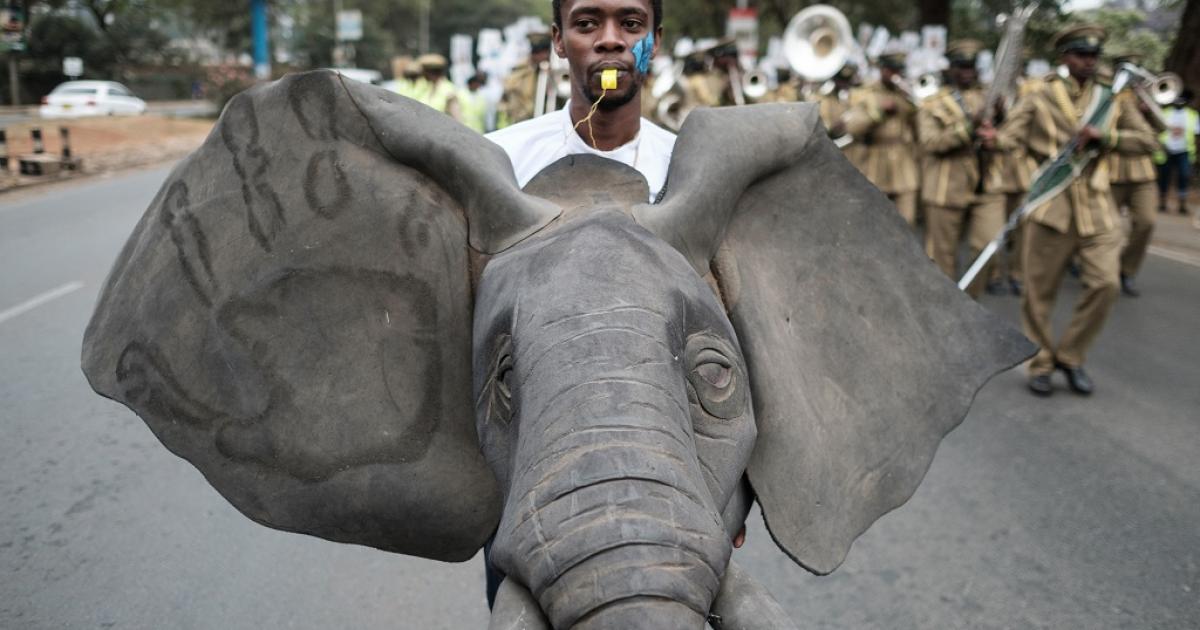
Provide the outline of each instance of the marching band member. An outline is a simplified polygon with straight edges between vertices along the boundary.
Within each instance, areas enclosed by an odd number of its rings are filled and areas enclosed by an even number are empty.
[[[901,86],[907,56],[902,52],[889,52],[879,58],[881,77],[880,81],[866,87],[851,98],[855,102],[845,116],[845,130],[854,137],[855,144],[861,144],[855,163],[869,180],[892,200],[903,218],[911,225],[915,225],[918,188],[916,142],[916,106]]]
[[[1022,325],[1027,336],[1042,347],[1029,366],[1029,389],[1035,394],[1046,397],[1054,392],[1050,376],[1057,368],[1066,374],[1070,387],[1081,395],[1091,394],[1095,386],[1083,368],[1087,351],[1100,332],[1119,291],[1119,257],[1122,237],[1109,186],[1106,161],[1092,160],[1079,177],[1053,199],[1029,213],[1025,234],[1023,269],[1026,283],[1021,306]],[[1075,137],[1081,145],[1101,151],[1124,150],[1152,142],[1135,119],[1137,112],[1116,102],[1108,123],[1102,130],[1088,125],[1080,129],[1085,112],[1095,99],[1104,98],[1106,88],[1094,81],[1105,32],[1099,25],[1084,24],[1065,28],[1057,34],[1053,43],[1070,75],[1064,78],[1052,73],[1015,107],[998,133],[981,133],[984,146],[1008,150],[1023,147],[1039,162],[1051,159]],[[1050,320],[1060,282],[1072,256],[1078,256],[1084,286],[1067,329],[1056,343]]]

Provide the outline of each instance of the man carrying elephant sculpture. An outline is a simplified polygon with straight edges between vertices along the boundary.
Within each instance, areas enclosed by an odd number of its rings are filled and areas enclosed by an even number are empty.
[[[839,566],[857,535],[914,493],[942,437],[960,422],[982,383],[1032,354],[1028,341],[961,294],[926,258],[884,196],[861,177],[826,136],[812,105],[782,104],[696,111],[672,143],[636,115],[644,63],[661,39],[661,0],[556,0],[555,44],[570,61],[575,102],[560,119],[530,121],[491,141],[408,99],[325,72],[299,73],[233,98],[207,142],[174,170],[116,262],[85,336],[82,365],[94,389],[133,408],[167,447],[199,468],[214,487],[245,515],[270,527],[444,561],[466,561],[490,540],[489,561],[503,576],[490,622],[498,628],[794,628],[766,590],[731,560],[733,542],[755,500],[780,550],[813,573],[825,574]],[[617,68],[615,87],[603,75]]]

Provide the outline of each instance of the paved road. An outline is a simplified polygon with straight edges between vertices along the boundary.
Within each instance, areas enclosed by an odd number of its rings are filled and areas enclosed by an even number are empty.
[[[0,545],[0,628],[485,628],[481,561],[455,565],[406,558],[268,530],[235,513],[191,467],[162,448],[142,423],[124,408],[91,394],[78,368],[81,333],[108,265],[168,171],[157,169],[0,201]],[[1179,260],[1151,256],[1141,280],[1145,298],[1121,301],[1089,365],[1101,390],[1089,401],[1063,391],[1045,402],[1026,395],[1020,373],[1003,374],[982,392],[969,418],[944,442],[922,487],[910,503],[886,517],[858,541],[844,566],[830,577],[811,577],[776,551],[760,521],[754,521],[739,559],[809,628],[1193,628],[1200,619],[1200,268]],[[1015,318],[1015,298],[990,298],[987,305]]]

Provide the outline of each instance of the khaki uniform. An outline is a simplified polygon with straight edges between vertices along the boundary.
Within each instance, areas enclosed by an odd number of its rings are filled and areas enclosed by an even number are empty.
[[[1155,224],[1157,199],[1156,172],[1153,160],[1154,152],[1160,147],[1156,141],[1144,145],[1130,146],[1125,150],[1117,150],[1108,155],[1108,165],[1113,196],[1117,208],[1126,207],[1129,211],[1131,229],[1120,259],[1120,273],[1124,276],[1135,276],[1144,260]],[[1139,129],[1153,139],[1154,129],[1139,110],[1137,96],[1127,91],[1117,96],[1122,108],[1132,110],[1130,121],[1140,123]]]
[[[997,165],[992,171],[995,180],[988,182],[988,189],[995,192],[1003,193],[1005,198],[1006,220],[1018,209],[1025,198],[1039,163],[1029,155],[1022,146],[1009,150],[992,151],[992,159]],[[1024,240],[1024,222],[1017,225],[1005,243],[1005,249],[997,253],[991,279],[999,283],[1007,279],[1023,283],[1021,244]],[[1036,88],[1040,81],[1025,80],[1018,87],[1018,98],[1023,98]]]
[[[775,90],[770,93],[759,102],[774,102],[785,103],[798,102],[802,100],[798,83],[794,81],[789,81],[779,85]]]
[[[539,72],[538,66],[528,62],[513,70],[505,80],[502,97],[498,105],[498,127],[501,128],[533,118],[535,111],[535,96]],[[547,79],[547,90],[555,89],[554,81]]]
[[[949,278],[957,279],[956,260],[959,245],[965,226],[972,261],[1003,228],[1005,220],[1005,198],[1003,193],[992,189],[999,179],[995,161],[987,161],[988,173],[981,173],[980,155],[974,141],[971,116],[982,108],[984,96],[980,89],[974,88],[957,93],[952,88],[943,88],[938,94],[923,103],[918,114],[918,134],[925,157],[921,189],[921,199],[925,211],[927,253]],[[968,288],[968,293],[978,298],[987,279],[986,273],[980,273]]]
[[[832,129],[838,122],[843,120],[850,108],[849,91],[844,91],[840,94],[836,89],[827,94],[817,96],[815,102],[818,106],[821,120],[827,130]],[[862,143],[852,142],[850,144],[842,148],[843,154],[854,164],[860,164],[862,159],[861,153]]]
[[[718,70],[712,70],[705,72],[692,74],[687,77],[688,90],[695,106],[702,107],[716,107],[733,105],[730,93],[730,83],[728,75]]]
[[[854,162],[867,178],[893,201],[901,215],[911,225],[915,224],[918,186],[916,142],[916,108],[902,92],[879,82],[851,93],[850,108],[845,117],[846,129],[861,146],[856,153]],[[889,114],[884,112],[884,102],[889,98],[897,105],[896,112]]]
[[[985,184],[989,190],[1003,196],[1006,221],[1020,206],[1025,197],[1037,167],[1036,163],[1021,147],[1007,151],[995,151],[991,153],[994,166],[991,170],[993,178]],[[992,270],[991,279],[998,282],[1008,279],[1023,283],[1022,262],[1020,246],[1023,241],[1024,224],[1019,224],[1005,243],[1005,249],[997,253]]]
[[[1082,367],[1089,347],[1102,328],[1120,289],[1118,262],[1121,239],[1117,214],[1110,192],[1107,161],[1102,157],[1092,161],[1064,191],[1030,212],[1026,228],[1023,267],[1026,284],[1021,307],[1023,331],[1041,347],[1029,366],[1032,375],[1051,374],[1057,363],[1070,367]],[[1092,81],[1081,86],[1073,80],[1050,75],[1013,109],[999,133],[997,143],[1002,150],[1024,148],[1031,157],[1041,163],[1056,156],[1060,148],[1069,143],[1081,125],[1083,114],[1093,99],[1101,98],[1101,90]],[[1065,334],[1056,345],[1052,335],[1051,316],[1060,280],[1071,257],[1078,256],[1083,289]],[[1130,117],[1138,113],[1115,102],[1101,147],[1104,152],[1140,146],[1146,140]]]

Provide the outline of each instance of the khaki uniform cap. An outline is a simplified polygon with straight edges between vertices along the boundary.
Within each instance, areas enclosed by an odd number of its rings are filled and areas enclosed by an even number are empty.
[[[423,54],[417,60],[417,64],[424,70],[444,70],[448,64],[446,58],[439,54]]]
[[[974,39],[963,39],[951,41],[947,47],[946,54],[947,59],[951,62],[960,61],[974,61],[977,57],[984,47],[981,41]]]
[[[531,51],[535,53],[541,51],[550,50],[552,43],[552,39],[549,33],[537,31],[526,34],[531,47]]]
[[[1106,37],[1106,33],[1103,27],[1097,24],[1088,23],[1069,26],[1059,31],[1055,36],[1053,42],[1055,48],[1059,53],[1070,52],[1100,52]]]

